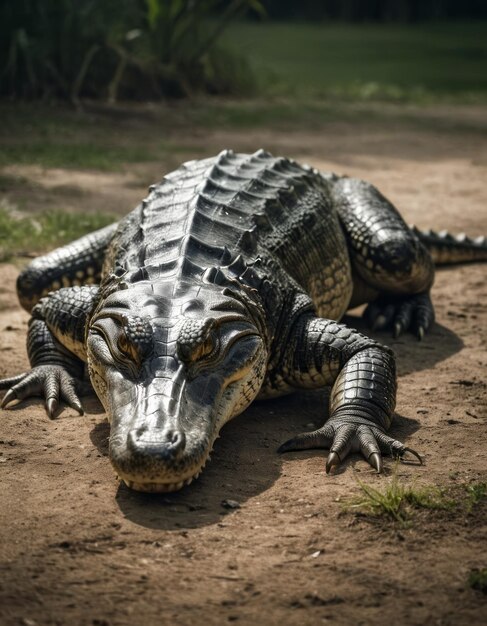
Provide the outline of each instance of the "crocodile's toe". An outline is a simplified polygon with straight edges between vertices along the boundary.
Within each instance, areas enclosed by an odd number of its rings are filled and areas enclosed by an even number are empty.
[[[423,293],[405,297],[383,296],[368,305],[363,315],[369,326],[373,331],[392,329],[393,338],[397,338],[404,332],[412,332],[420,341],[429,329],[434,321],[434,309],[429,294]]]

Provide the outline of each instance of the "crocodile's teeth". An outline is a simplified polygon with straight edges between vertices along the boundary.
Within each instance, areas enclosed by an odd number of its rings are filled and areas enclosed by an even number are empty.
[[[184,486],[184,480],[177,483],[159,483],[128,481],[124,480],[125,484],[130,488],[136,491],[142,492],[153,493],[167,493],[176,491],[180,489]]]
[[[123,479],[122,477],[118,476],[129,488],[139,492],[156,493],[168,493],[180,490],[182,488],[189,485],[198,478],[206,465],[210,460],[210,454],[208,454],[204,461],[195,474],[181,481],[172,483],[142,482]]]
[[[140,482],[122,479],[125,484],[130,488],[136,491],[152,493],[167,493],[177,491],[184,487],[189,485],[199,477],[204,466],[203,465],[198,472],[192,476],[182,481],[171,483]]]

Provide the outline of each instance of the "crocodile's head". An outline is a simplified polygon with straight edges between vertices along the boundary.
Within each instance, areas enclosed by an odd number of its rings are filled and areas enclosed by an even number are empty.
[[[207,461],[220,429],[225,422],[245,409],[257,395],[265,375],[267,351],[257,307],[249,305],[247,299],[213,285],[183,288],[174,293],[172,285],[151,286],[147,283],[139,283],[121,291],[114,292],[99,305],[90,322],[87,339],[88,365],[92,382],[109,416],[111,427],[109,450],[111,461],[117,473],[129,487],[140,491],[163,492],[178,490],[198,476]]]

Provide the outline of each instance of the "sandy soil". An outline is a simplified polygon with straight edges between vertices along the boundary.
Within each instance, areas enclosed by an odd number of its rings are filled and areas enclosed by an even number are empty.
[[[2,413],[0,437],[1,530],[0,620],[2,624],[70,624],[93,625],[152,624],[407,624],[486,624],[487,596],[468,587],[467,576],[471,568],[487,567],[487,506],[481,505],[469,514],[462,510],[419,513],[408,528],[344,512],[342,503],[358,490],[358,479],[378,487],[389,480],[394,464],[387,460],[385,476],[377,476],[359,456],[353,457],[333,477],[324,474],[324,450],[276,456],[276,446],[294,434],[324,421],[325,393],[315,393],[256,404],[224,429],[209,466],[197,482],[174,496],[148,496],[130,492],[116,480],[107,457],[108,426],[96,397],[85,397],[86,416],[79,417],[67,409],[50,422],[38,400]],[[487,147],[484,116],[480,127],[469,128],[469,109],[445,116],[442,125],[425,122],[414,129],[387,118],[370,126],[359,122],[327,124],[322,131],[222,132],[187,138],[201,144],[200,156],[227,146],[247,150],[263,146],[322,167],[361,176],[377,184],[413,223],[475,234],[487,233]],[[433,294],[438,322],[422,345],[409,336],[396,341],[381,336],[397,352],[399,368],[398,414],[392,433],[425,455],[424,467],[399,465],[399,478],[409,483],[446,486],[487,479],[487,388],[486,384],[487,300],[485,264],[438,272]],[[138,166],[136,177],[17,168],[16,172],[32,182],[30,205],[43,207],[54,186],[78,191],[64,194],[73,210],[112,206],[122,213],[131,208],[157,174],[161,164]],[[3,264],[0,268],[0,376],[12,375],[26,369],[25,342],[27,315],[19,309],[13,289],[17,267]],[[220,504],[227,498],[240,502],[239,509],[228,510]],[[352,317],[350,323],[363,329],[360,319]],[[98,175],[104,183],[92,186]]]

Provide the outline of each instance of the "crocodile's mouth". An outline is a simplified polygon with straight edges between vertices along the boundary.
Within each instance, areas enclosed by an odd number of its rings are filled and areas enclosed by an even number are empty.
[[[142,435],[136,442],[137,447],[133,447],[134,438],[133,431],[117,435],[110,438],[110,460],[119,479],[130,488],[140,492],[157,493],[165,493],[177,491],[190,484],[199,477],[210,457],[215,436],[207,435],[199,439],[198,432],[190,431],[183,435],[185,442],[180,449],[171,449],[171,436],[165,433],[156,438],[161,429],[154,429],[145,433],[152,441],[148,446]],[[164,442],[159,441],[164,435]]]
[[[199,477],[210,458],[210,454],[208,452],[203,461],[199,464],[198,469],[192,471],[187,477],[176,480],[165,480],[149,478],[145,479],[140,476],[133,478],[129,476],[122,476],[118,471],[118,477],[128,487],[136,491],[148,493],[169,493],[181,490],[184,487],[188,486]]]
[[[136,491],[150,493],[168,493],[178,491],[184,487],[189,485],[200,476],[201,471],[198,471],[196,474],[186,479],[176,482],[144,482],[122,479],[126,486]]]

